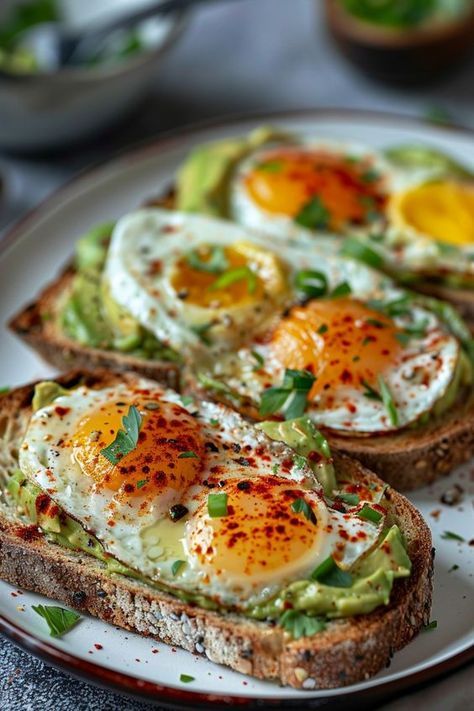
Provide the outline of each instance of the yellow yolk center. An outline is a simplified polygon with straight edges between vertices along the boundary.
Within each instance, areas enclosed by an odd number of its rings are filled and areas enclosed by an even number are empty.
[[[377,383],[377,375],[382,373],[397,360],[401,347],[396,337],[398,330],[392,320],[376,311],[370,309],[359,301],[344,298],[332,300],[314,300],[305,305],[293,308],[288,316],[280,321],[273,335],[271,345],[274,355],[285,368],[310,370],[317,378],[309,395],[311,399],[322,393],[343,385],[359,387],[363,380],[372,385]]]
[[[256,165],[245,179],[246,188],[253,201],[267,211],[294,217],[312,200],[317,198],[323,210],[315,224],[314,228],[325,228],[338,231],[350,224],[355,225],[364,224],[384,209],[385,196],[381,188],[381,178],[371,169],[369,161],[350,162],[345,157],[322,152],[312,152],[295,149],[285,149],[267,154],[264,161]]]
[[[84,418],[72,439],[73,455],[83,472],[104,488],[118,492],[126,497],[141,496],[152,498],[164,493],[168,490],[184,491],[199,480],[205,454],[205,450],[197,421],[183,408],[176,404],[148,399],[146,395],[138,393],[132,400],[126,402],[107,402]],[[137,445],[114,465],[103,455],[102,450],[116,440],[118,430],[124,430],[123,417],[128,414],[131,404],[136,406],[142,418]],[[197,456],[189,456],[190,451]]]
[[[188,536],[190,553],[196,557],[203,568],[211,568],[216,575],[229,575],[238,580],[244,577],[257,581],[272,577],[273,572],[283,577],[287,571],[305,563],[310,565],[318,544],[318,530],[322,524],[316,495],[297,488],[293,481],[271,476],[262,476],[243,481],[230,479],[220,491],[228,494],[227,516],[212,519],[207,513],[207,500],[197,513]],[[313,504],[316,516],[312,522],[302,513],[295,513],[291,506],[295,500],[303,497]],[[318,526],[314,521],[318,518]]]
[[[243,304],[261,299],[264,293],[264,285],[256,270],[254,265],[250,265],[246,253],[232,247],[226,247],[222,251],[225,266],[221,268],[216,267],[214,271],[207,271],[205,267],[212,264],[213,256],[219,248],[215,246],[204,245],[193,252],[202,265],[201,269],[196,267],[188,255],[184,255],[176,264],[171,282],[174,289],[185,302],[207,308],[224,308],[238,304]]]
[[[402,225],[412,227],[421,233],[443,242],[455,245],[468,245],[474,243],[474,185],[465,185],[460,183],[444,181],[425,184],[394,197],[392,206],[395,222],[401,221]]]

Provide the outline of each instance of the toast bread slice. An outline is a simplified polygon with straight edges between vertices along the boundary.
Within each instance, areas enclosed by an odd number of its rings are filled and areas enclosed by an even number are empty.
[[[59,326],[58,318],[61,308],[70,292],[74,275],[74,267],[68,266],[55,281],[44,289],[36,300],[24,308],[9,321],[8,327],[43,357],[45,361],[63,371],[73,368],[102,368],[118,372],[130,370],[158,381],[176,390],[179,386],[179,367],[175,362],[147,360],[116,351],[94,348],[80,344],[67,336]]]
[[[237,614],[208,611],[181,601],[144,583],[108,572],[102,563],[84,553],[69,550],[48,541],[36,527],[25,523],[0,492],[0,577],[15,586],[37,592],[107,622],[198,654],[243,673],[303,689],[331,688],[352,684],[371,676],[389,664],[393,653],[407,644],[429,620],[432,590],[433,551],[430,531],[420,514],[402,495],[389,488],[386,493],[391,517],[398,523],[405,537],[412,564],[411,577],[395,581],[389,605],[362,616],[331,621],[324,631],[313,636],[294,640],[278,625],[247,619]],[[0,484],[4,487],[8,471],[17,466],[18,447],[30,416],[34,383],[17,389],[0,398]],[[92,373],[76,371],[57,379],[63,386],[70,387],[80,382],[92,387],[105,387],[119,380],[133,381],[133,375],[99,371]],[[346,456],[335,454],[336,470],[368,483],[378,481],[376,476]]]

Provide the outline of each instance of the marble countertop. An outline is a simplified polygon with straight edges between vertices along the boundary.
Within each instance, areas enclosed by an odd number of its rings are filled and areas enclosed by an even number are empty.
[[[200,120],[254,111],[260,112],[298,108],[339,107],[392,111],[413,116],[424,116],[435,107],[445,110],[458,122],[474,128],[474,54],[461,71],[440,85],[407,91],[385,87],[361,75],[340,56],[326,34],[319,4],[313,0],[241,0],[237,2],[210,5],[197,10],[184,36],[164,60],[152,92],[134,113],[104,135],[84,146],[67,149],[46,157],[25,158],[0,156],[0,170],[11,183],[10,200],[0,206],[0,229],[17,218],[77,171],[91,163],[104,160],[125,146],[172,128],[177,128]],[[140,711],[150,706],[75,680],[21,651],[6,640],[0,639],[0,707],[5,711],[42,711],[53,708],[57,711],[102,710]],[[474,680],[471,668],[460,671],[443,681],[385,705],[387,711],[401,711],[419,704],[433,711],[454,711],[468,708],[474,696]]]

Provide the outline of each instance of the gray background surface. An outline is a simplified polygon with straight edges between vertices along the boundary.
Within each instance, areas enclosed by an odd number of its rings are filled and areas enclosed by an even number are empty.
[[[11,183],[10,200],[0,206],[0,229],[17,218],[74,173],[93,162],[104,160],[118,149],[168,129],[173,129],[203,119],[255,111],[269,111],[295,108],[342,107],[383,110],[423,117],[433,107],[446,109],[455,121],[474,128],[474,55],[455,76],[432,88],[406,91],[384,87],[361,75],[340,56],[326,35],[318,0],[240,0],[234,3],[217,4],[196,11],[184,36],[163,62],[152,93],[134,113],[104,135],[87,144],[33,159],[0,155],[0,170]],[[78,711],[119,709],[138,711],[148,706],[93,687],[57,671],[19,650],[9,642],[0,638],[0,708],[6,711]],[[455,711],[469,708],[474,696],[472,667],[422,691],[392,702],[384,708],[391,711],[414,708],[419,704],[431,711]]]

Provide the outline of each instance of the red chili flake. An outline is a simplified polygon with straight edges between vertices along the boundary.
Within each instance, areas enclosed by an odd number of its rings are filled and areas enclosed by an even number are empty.
[[[441,510],[439,509],[437,509],[430,512],[430,516],[432,516],[435,520],[439,520],[438,519],[441,513]]]
[[[95,643],[94,646],[97,650],[102,650],[103,648],[103,646],[101,644]]]
[[[27,542],[31,542],[38,539],[43,535],[40,529],[36,525],[32,524],[28,526],[19,526],[14,529],[14,533],[17,537],[22,539]]]
[[[55,407],[55,412],[58,416],[62,417],[69,413],[70,412],[70,408],[69,408],[58,406]]]

